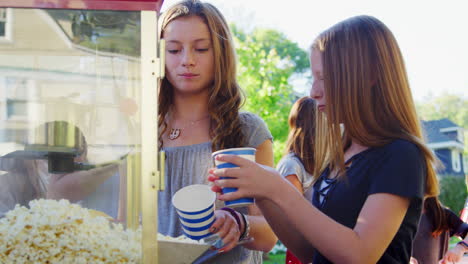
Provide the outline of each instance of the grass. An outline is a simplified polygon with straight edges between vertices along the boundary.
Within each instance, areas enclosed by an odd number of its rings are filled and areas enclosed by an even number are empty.
[[[268,255],[268,259],[264,259],[263,263],[266,264],[284,264],[285,262],[285,253],[281,253],[277,254],[270,254]]]
[[[268,259],[266,258],[264,258],[263,264],[284,264],[285,262],[285,258],[286,254],[283,252],[284,253],[272,254],[273,253],[268,254]],[[461,239],[457,237],[454,236],[450,238],[449,244],[449,248],[453,247],[457,242],[461,241]]]
[[[448,247],[449,249],[454,246],[460,241],[462,240],[458,237],[454,236],[452,236],[449,241],[449,247]]]

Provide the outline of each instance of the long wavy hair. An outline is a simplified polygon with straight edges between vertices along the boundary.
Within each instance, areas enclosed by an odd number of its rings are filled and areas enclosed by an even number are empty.
[[[313,43],[311,48],[320,52],[322,58],[326,103],[326,116],[322,113],[318,115],[317,136],[327,140],[316,141],[317,148],[316,153],[326,150],[329,155],[316,155],[316,170],[321,170],[327,166],[331,169],[338,169],[340,178],[345,175],[344,152],[351,144],[351,139],[364,146],[373,147],[383,146],[395,139],[403,139],[416,144],[424,155],[427,169],[426,188],[425,192],[426,196],[436,196],[438,192],[438,185],[435,169],[436,159],[431,151],[424,143],[420,121],[416,112],[401,51],[393,34],[382,22],[372,16],[357,16],[345,20],[333,26],[319,35]],[[341,132],[340,123],[345,126]]]
[[[291,108],[288,120],[289,128],[289,132],[286,144],[285,155],[289,153],[294,153],[300,160],[309,174],[314,173],[314,154],[315,128],[316,102],[311,98],[306,96],[297,100]]]
[[[208,108],[210,119],[210,129],[209,134],[212,139],[212,150],[243,146],[245,142],[245,138],[242,132],[239,116],[239,111],[244,101],[243,93],[236,79],[236,54],[230,29],[224,17],[217,8],[208,3],[203,3],[197,0],[187,0],[179,3],[169,8],[162,17],[162,21],[160,24],[160,37],[163,38],[165,29],[169,23],[179,18],[184,17],[197,16],[201,18],[207,26],[211,35],[211,39],[214,55],[214,67],[215,71],[212,85],[209,89]],[[162,82],[159,94],[159,111],[158,122],[161,132],[159,136],[159,148],[163,147],[162,135],[167,131],[168,123],[167,125],[166,117],[171,110],[174,94],[172,84],[165,78]]]

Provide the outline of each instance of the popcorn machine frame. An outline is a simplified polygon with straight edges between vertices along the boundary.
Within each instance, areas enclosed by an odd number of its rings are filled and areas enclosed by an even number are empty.
[[[140,97],[137,103],[136,117],[141,125],[138,137],[140,141],[133,146],[139,151],[127,157],[129,164],[137,164],[139,169],[127,170],[125,191],[126,223],[127,228],[137,228],[141,220],[142,228],[142,257],[143,263],[158,263],[157,218],[157,192],[163,189],[164,183],[164,153],[158,155],[157,128],[157,93],[160,81],[164,75],[164,42],[160,40],[158,34],[157,21],[163,0],[1,0],[0,5],[7,13],[19,9],[57,10],[114,11],[134,11],[139,13],[141,26],[140,35],[140,48],[136,57],[131,59],[139,65],[139,90]],[[8,45],[14,43],[17,32],[13,31],[8,25],[4,27],[4,39],[0,39],[0,41]],[[86,34],[86,28],[80,27],[81,33]],[[21,50],[11,50],[12,53],[19,54]],[[94,78],[92,74],[88,74],[86,78]],[[93,39],[93,34],[89,34],[89,39]],[[84,59],[78,63],[87,63]],[[42,39],[36,39],[39,43]],[[59,99],[56,105],[60,105]],[[86,111],[85,107],[82,111]]]

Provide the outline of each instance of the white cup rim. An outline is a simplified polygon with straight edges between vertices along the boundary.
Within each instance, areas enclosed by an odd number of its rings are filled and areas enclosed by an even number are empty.
[[[255,155],[256,149],[257,148],[247,147],[241,147],[237,148],[231,148],[219,150],[212,153],[212,155],[213,157],[224,152],[229,151],[246,150],[253,150]]]
[[[172,203],[175,208],[183,213],[194,213],[206,210],[212,206],[215,202],[216,198],[216,194],[212,191],[209,185],[199,184],[192,184],[194,185],[189,185],[182,188],[175,193],[172,198]],[[194,207],[188,206],[188,203],[183,200],[184,199],[179,196],[184,192],[193,190],[194,189],[199,189],[201,190],[206,189],[207,193],[209,197],[207,197],[206,204],[201,205],[198,207]]]

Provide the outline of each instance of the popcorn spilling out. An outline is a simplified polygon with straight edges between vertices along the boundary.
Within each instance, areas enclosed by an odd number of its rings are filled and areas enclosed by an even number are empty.
[[[64,200],[57,201],[40,199],[31,201],[28,208],[18,205],[12,210],[8,212],[4,218],[0,219],[0,263],[109,263],[141,263],[141,228],[136,230],[126,229],[120,224],[112,223],[104,216],[97,215],[90,210]],[[172,238],[158,234],[158,239],[165,240],[187,240],[182,238]]]

